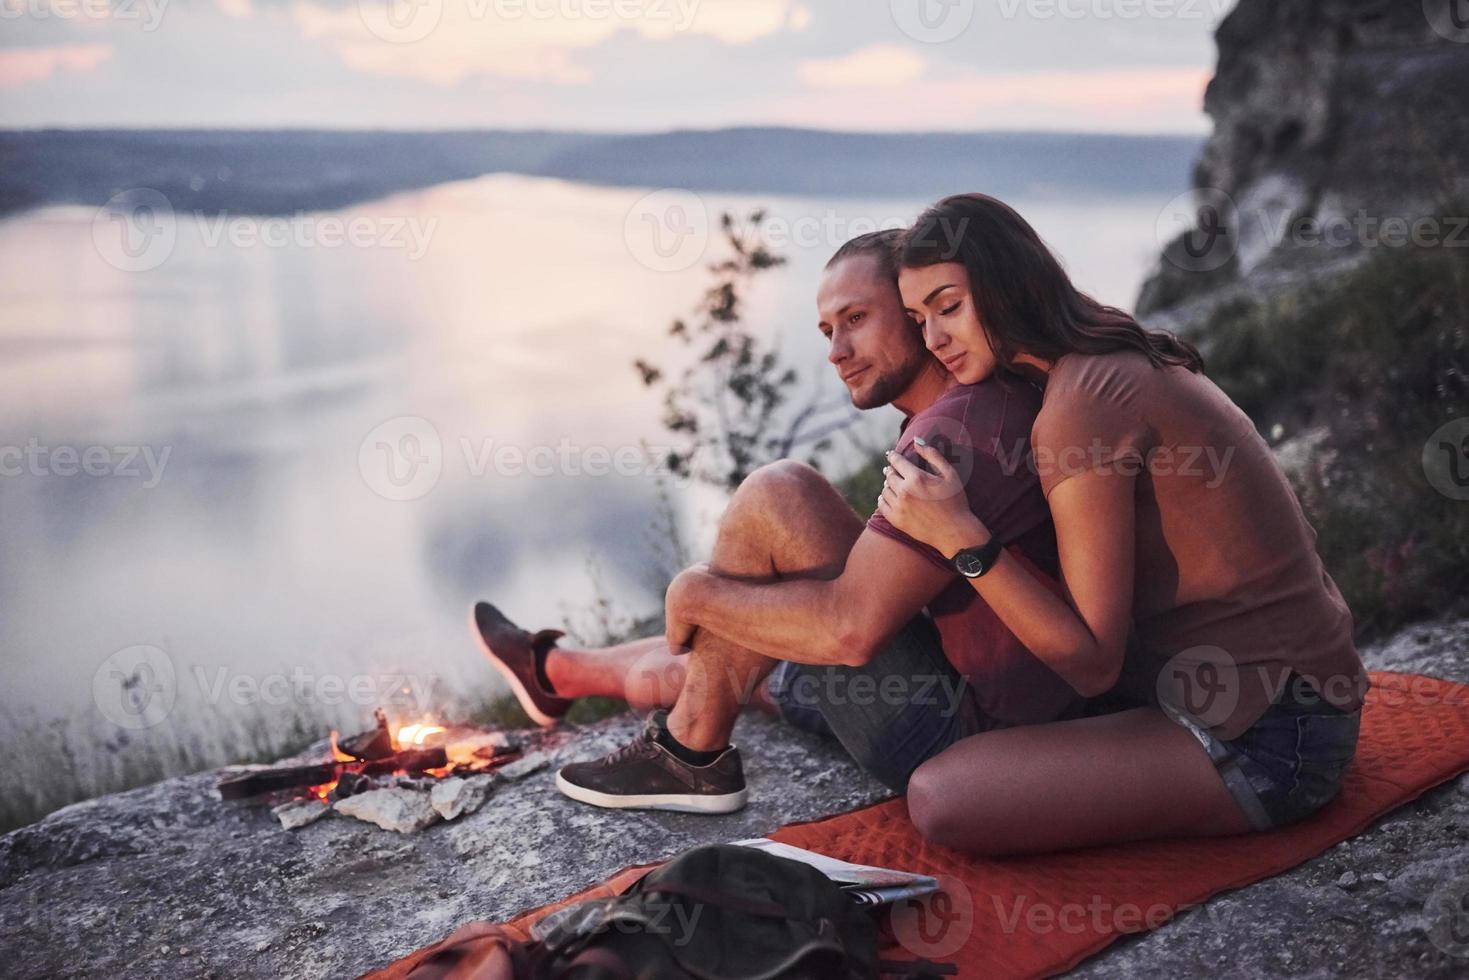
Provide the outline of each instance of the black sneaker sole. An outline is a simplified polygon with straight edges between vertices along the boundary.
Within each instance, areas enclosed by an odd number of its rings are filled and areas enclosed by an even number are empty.
[[[704,814],[725,814],[738,811],[746,805],[748,798],[748,788],[726,794],[609,794],[587,788],[568,781],[558,772],[555,780],[558,790],[564,795],[574,800],[603,808],[622,809],[645,809]]]
[[[539,726],[545,728],[555,727],[561,722],[561,718],[546,715],[535,703],[516,672],[501,660],[490,647],[479,627],[475,611],[478,603],[471,605],[469,612],[469,622],[471,630],[479,647],[490,663],[506,681],[526,714]]]

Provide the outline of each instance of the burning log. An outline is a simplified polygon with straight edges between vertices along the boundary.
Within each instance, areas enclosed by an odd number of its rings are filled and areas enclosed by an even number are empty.
[[[311,765],[283,767],[252,772],[223,780],[217,786],[221,799],[228,801],[245,799],[276,791],[305,788],[331,783],[337,780],[343,768],[344,763],[324,763]]]
[[[376,726],[373,730],[348,737],[340,741],[337,746],[341,753],[359,760],[374,760],[386,758],[395,752],[395,743],[385,715],[379,708],[375,713]]]
[[[217,785],[222,800],[242,800],[278,791],[316,787],[339,782],[344,774],[365,776],[386,775],[398,772],[418,773],[447,766],[447,757],[442,746],[428,749],[411,749],[369,762],[335,762],[285,767],[256,771],[223,780]]]

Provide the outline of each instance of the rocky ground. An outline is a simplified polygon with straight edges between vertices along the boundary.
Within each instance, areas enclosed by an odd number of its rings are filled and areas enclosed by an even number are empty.
[[[219,775],[207,772],[76,805],[0,839],[0,942],[7,954],[2,974],[15,977],[341,977],[372,968],[439,938],[470,918],[501,918],[577,890],[623,867],[706,842],[760,835],[783,823],[843,811],[884,795],[830,746],[756,716],[743,720],[736,738],[749,754],[753,803],[740,814],[716,818],[650,813],[612,815],[573,804],[557,795],[547,770],[497,789],[480,811],[416,835],[398,835],[337,815],[289,833],[263,808],[220,803],[209,793]],[[1114,945],[1077,971],[1087,977],[1173,976],[1221,973],[1231,976],[1461,976],[1469,974],[1469,949],[1448,956],[1444,919],[1424,912],[1434,890],[1469,884],[1469,778],[1464,776],[1390,815],[1367,832],[1288,873],[1215,899],[1148,934]],[[1469,619],[1412,628],[1366,654],[1373,668],[1421,672],[1469,682]],[[555,736],[539,747],[561,761],[598,755],[632,735],[633,720],[618,718]]]

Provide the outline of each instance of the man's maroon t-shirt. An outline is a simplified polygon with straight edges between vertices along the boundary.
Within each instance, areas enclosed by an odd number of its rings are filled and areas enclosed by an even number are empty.
[[[1020,379],[997,376],[977,384],[952,388],[927,409],[905,420],[895,450],[909,459],[922,463],[912,443],[917,436],[944,454],[963,480],[969,505],[988,530],[1006,543],[1011,555],[1029,563],[1059,595],[1058,562],[1051,515],[1030,459],[1030,430],[1041,405],[1041,391]],[[928,605],[948,659],[969,681],[982,708],[991,719],[1010,725],[1051,721],[1074,714],[1082,700],[1075,690],[1023,646],[943,554],[896,529],[876,511],[866,525],[872,530],[903,544],[954,576],[954,581]]]

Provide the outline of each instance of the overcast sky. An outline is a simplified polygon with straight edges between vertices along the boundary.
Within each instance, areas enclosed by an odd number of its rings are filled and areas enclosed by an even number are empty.
[[[275,126],[420,128],[481,127],[635,130],[770,124],[845,129],[1020,129],[1201,133],[1207,130],[1200,99],[1215,59],[1212,31],[1235,0],[0,0],[0,126]]]

